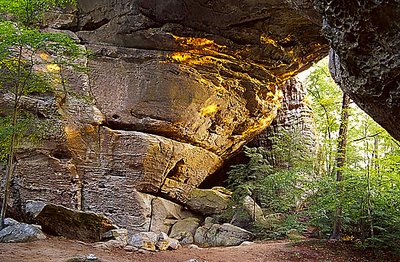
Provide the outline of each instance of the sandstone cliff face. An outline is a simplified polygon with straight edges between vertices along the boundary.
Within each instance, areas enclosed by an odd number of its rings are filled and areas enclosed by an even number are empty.
[[[296,78],[289,79],[283,87],[284,98],[282,102],[282,107],[278,111],[278,115],[269,127],[253,139],[250,143],[251,146],[263,147],[269,150],[274,142],[270,139],[279,135],[281,131],[292,132],[297,137],[312,151],[316,149],[316,135],[315,124],[311,108],[307,101],[307,92],[301,81]]]
[[[57,92],[53,107],[57,106],[66,141],[53,142],[20,155],[14,185],[14,199],[22,204],[29,199],[43,200],[79,209],[105,213],[117,223],[134,231],[147,228],[143,223],[148,219],[148,200],[141,193],[160,196],[184,205],[190,192],[219,167],[225,159],[269,125],[276,116],[282,96],[281,87],[286,80],[327,53],[327,44],[320,34],[320,27],[288,6],[285,1],[194,1],[168,0],[130,1],[80,0],[76,19],[69,15],[64,25],[57,20],[57,27],[74,30],[84,47],[92,50],[93,56],[83,63],[89,68],[88,74],[65,72],[69,80],[69,92]]]
[[[247,1],[231,0],[217,1],[207,0],[113,0],[80,0],[78,10],[72,10],[52,23],[57,28],[74,30],[84,47],[92,50],[94,56],[88,61],[82,61],[89,69],[88,74],[66,73],[70,81],[69,91],[58,90],[55,98],[26,98],[25,109],[43,111],[43,116],[62,128],[65,138],[53,137],[43,146],[21,152],[18,156],[17,174],[13,183],[15,205],[23,205],[27,199],[39,199],[79,209],[103,212],[111,216],[116,222],[133,230],[141,223],[148,212],[147,203],[140,192],[159,195],[179,203],[185,203],[190,192],[219,167],[225,159],[269,125],[276,115],[282,95],[281,88],[285,81],[327,53],[327,43],[320,34],[321,24],[333,49],[331,70],[342,87],[357,103],[396,137],[400,138],[397,126],[400,106],[399,26],[400,8],[399,0],[366,1],[266,0]],[[1,94],[1,106],[7,106],[7,94]]]

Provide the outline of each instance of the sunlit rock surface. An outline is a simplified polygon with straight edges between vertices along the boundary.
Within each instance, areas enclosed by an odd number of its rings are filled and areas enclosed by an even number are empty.
[[[253,146],[262,147],[266,149],[270,149],[274,143],[273,138],[277,138],[285,132],[291,134],[291,137],[295,137],[301,141],[303,145],[310,149],[310,152],[314,151],[317,145],[316,140],[316,128],[311,107],[308,100],[306,87],[298,78],[292,78],[286,82],[282,89],[283,89],[284,98],[282,102],[282,107],[279,109],[278,114],[271,125],[265,130],[254,138],[248,145]]]
[[[287,79],[310,66],[312,62],[326,55],[328,50],[327,42],[321,35],[318,16],[312,16],[314,22],[303,16],[303,12],[293,9],[282,0],[237,1],[145,0],[130,1],[80,0],[76,22],[69,15],[65,25],[57,20],[57,27],[74,31],[84,47],[93,51],[89,61],[82,61],[88,68],[88,73],[64,72],[68,79],[68,91],[58,89],[54,106],[61,117],[64,137],[20,155],[13,190],[14,204],[23,205],[27,199],[39,199],[79,209],[105,213],[119,225],[140,230],[147,228],[147,217],[152,215],[147,198],[143,198],[142,192],[162,197],[184,205],[191,191],[221,166],[225,159],[269,125],[276,116],[282,97],[281,87]]]

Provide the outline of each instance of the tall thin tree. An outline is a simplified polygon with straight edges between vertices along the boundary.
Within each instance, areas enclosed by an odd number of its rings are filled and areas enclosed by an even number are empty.
[[[338,184],[337,188],[339,200],[335,212],[333,231],[330,239],[335,240],[340,240],[342,232],[342,214],[343,210],[341,200],[341,196],[343,192],[343,187],[342,183],[344,179],[344,174],[343,170],[345,166],[346,162],[346,150],[348,135],[349,114],[350,102],[350,98],[347,94],[343,93],[342,108],[341,114],[341,118],[339,130],[337,151],[336,162],[336,180]]]

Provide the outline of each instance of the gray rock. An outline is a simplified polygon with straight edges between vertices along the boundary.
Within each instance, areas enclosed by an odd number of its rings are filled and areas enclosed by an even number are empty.
[[[254,236],[251,232],[227,223],[221,225],[219,224],[215,224],[209,229],[202,227],[198,228],[197,233],[196,231],[195,237],[196,243],[205,246],[234,246],[239,245],[245,241],[249,241],[253,239]]]
[[[128,230],[124,229],[113,229],[105,233],[102,237],[103,240],[106,240],[111,239],[119,241],[126,244],[128,240]]]
[[[11,243],[28,242],[38,240],[42,240],[46,238],[41,229],[40,226],[35,225],[31,225],[23,223],[15,223],[17,224],[10,225],[4,228],[0,231],[0,242],[7,243]]]
[[[204,221],[204,226],[209,228],[210,227],[214,224],[215,224],[216,221],[215,220],[213,217],[206,217]]]
[[[396,139],[400,139],[400,130],[398,124],[400,120],[400,76],[399,72],[400,64],[399,54],[400,50],[400,30],[393,24],[398,24],[400,19],[400,6],[398,0],[363,1],[361,5],[359,1],[347,1],[345,5],[339,1],[320,0],[313,3],[323,16],[322,32],[330,42],[332,49],[330,57],[331,61],[330,71],[345,93],[347,93],[356,104],[382,126]]]
[[[178,240],[176,239],[170,238],[166,233],[162,232],[161,232],[158,237],[157,246],[158,250],[163,251],[170,249],[173,250],[179,249],[181,246]]]
[[[72,239],[77,239],[77,240],[93,242],[100,241],[103,234],[112,229],[116,228],[109,219],[102,215],[91,212],[84,212],[71,209],[58,205],[50,204],[46,204],[39,213],[35,215],[34,221],[42,226],[44,232],[48,232],[49,234],[61,236]]]
[[[194,242],[203,246],[207,246],[209,245],[209,241],[207,237],[207,233],[209,229],[210,229],[212,225],[210,226],[204,226],[197,228],[197,229],[194,236]]]
[[[141,249],[142,249],[150,251],[156,251],[156,248],[158,240],[158,234],[154,232],[141,232],[139,233],[134,234],[129,238],[128,243],[128,245]]]
[[[103,242],[99,242],[94,244],[94,247],[97,248],[108,250],[116,248],[124,248],[127,244],[127,242],[126,241],[114,240],[108,240],[110,241]]]
[[[27,200],[26,203],[25,208],[25,212],[28,216],[31,219],[35,219],[43,209],[46,205],[46,203],[42,201],[31,200]]]
[[[177,221],[172,227],[170,235],[170,237],[177,239],[183,244],[190,244],[194,241],[193,237],[199,225],[200,220],[197,218],[190,217],[182,220]]]
[[[170,232],[172,226],[179,220],[190,217],[194,215],[182,206],[162,198],[156,197],[151,200],[151,226],[149,230],[150,231],[158,233],[162,232],[166,233]]]
[[[190,246],[189,244],[187,248],[190,249],[202,249],[200,247],[194,244],[190,244]]]
[[[243,201],[243,206],[244,208],[248,213],[252,219],[253,221],[258,222],[264,221],[265,219],[263,212],[261,208],[250,196],[246,196]]]
[[[138,248],[130,245],[128,245],[124,247],[124,250],[128,252],[132,252],[140,250]]]
[[[245,241],[241,243],[240,246],[248,246],[253,245],[256,243],[249,241]]]
[[[14,219],[10,218],[5,218],[4,221],[4,227],[11,226],[18,224],[20,223]]]

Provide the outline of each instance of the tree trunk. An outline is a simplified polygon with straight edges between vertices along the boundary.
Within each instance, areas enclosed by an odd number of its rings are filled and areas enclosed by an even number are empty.
[[[336,208],[334,220],[333,231],[330,239],[335,240],[340,240],[341,235],[342,231],[342,210],[341,195],[343,191],[343,187],[340,184],[343,179],[343,169],[346,163],[346,149],[348,134],[349,113],[350,99],[347,94],[343,94],[342,108],[341,117],[341,121],[339,129],[338,143],[336,161],[336,180],[338,183],[338,188],[337,188],[339,200],[339,204]]]
[[[5,178],[4,191],[2,204],[0,218],[0,230],[4,228],[4,222],[7,206],[9,191],[11,180],[15,169],[14,166],[14,158],[16,142],[16,135],[17,137],[16,128],[17,123],[18,111],[17,102],[15,102],[12,118],[12,128],[13,128],[12,132],[10,145],[5,176]],[[17,101],[17,97],[16,95],[16,99]]]
[[[10,185],[15,168],[14,158],[15,156],[15,151],[17,143],[17,129],[16,131],[17,126],[18,116],[19,104],[23,89],[26,83],[21,83],[22,75],[22,61],[23,47],[19,46],[18,64],[17,69],[17,73],[15,81],[14,95],[15,95],[13,104],[12,121],[11,126],[12,124],[12,131],[10,144],[8,154],[7,164],[5,176],[5,182],[3,192],[4,192],[3,197],[0,216],[0,230],[4,228],[4,221],[6,213]]]

